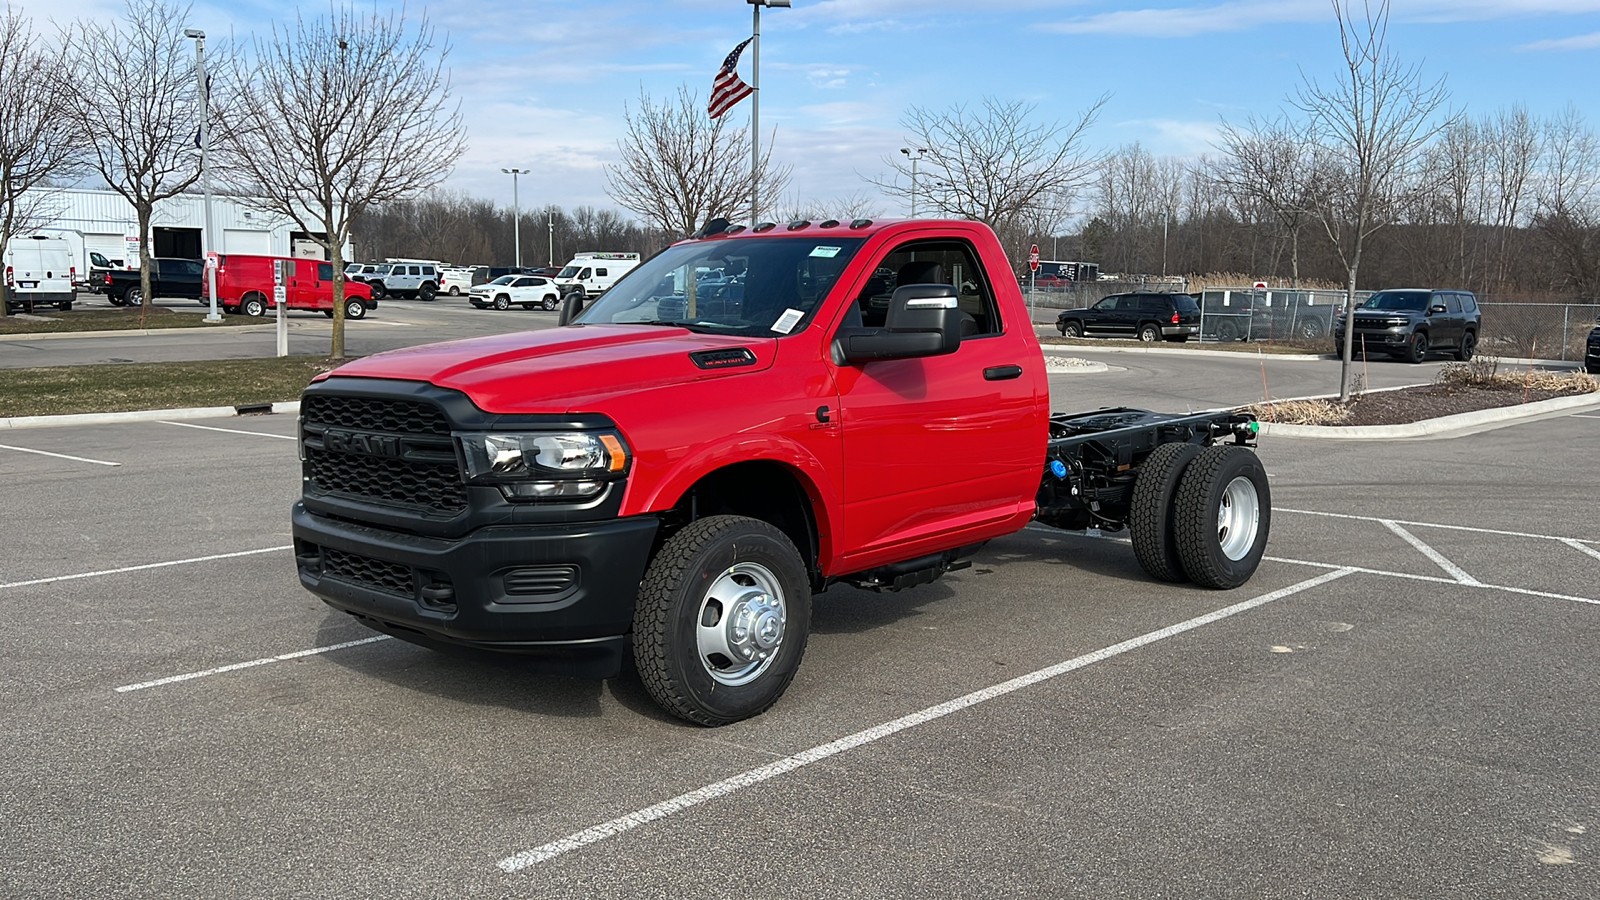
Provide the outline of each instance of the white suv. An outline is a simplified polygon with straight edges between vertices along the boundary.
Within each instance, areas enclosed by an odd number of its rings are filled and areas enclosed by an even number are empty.
[[[508,309],[512,304],[519,304],[525,309],[541,308],[548,311],[557,309],[560,301],[560,288],[546,277],[523,275],[505,275],[488,283],[472,287],[468,298],[475,307],[482,308]]]
[[[367,284],[371,286],[374,300],[380,300],[387,296],[433,301],[439,291],[439,279],[437,268],[431,264],[389,264],[376,266],[376,271],[363,276]]]

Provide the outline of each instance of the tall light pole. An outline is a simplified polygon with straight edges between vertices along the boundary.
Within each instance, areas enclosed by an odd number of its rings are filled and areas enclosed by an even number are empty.
[[[208,157],[209,143],[208,124],[209,114],[208,87],[204,63],[205,34],[203,30],[190,28],[184,30],[184,36],[195,41],[196,59],[196,71],[200,112],[199,119],[199,140],[201,156],[201,175],[204,197],[204,224],[202,236],[202,259],[204,260],[210,299],[209,311],[204,321],[215,323],[222,321],[218,308],[215,261],[210,256],[215,250],[212,210],[212,190],[210,178]]]
[[[901,148],[900,152],[908,157],[911,163],[911,191],[910,214],[911,218],[916,218],[917,180],[917,163],[928,150],[924,148]]]
[[[547,210],[548,215],[549,243],[549,261],[548,265],[553,268],[555,259],[554,250],[554,234],[553,209]]]
[[[523,174],[529,174],[531,170],[516,168],[502,168],[502,172],[513,176],[514,218],[514,242],[515,246],[514,255],[515,260],[514,265],[520,270],[522,265],[521,258],[520,231],[520,211],[518,191],[518,175]]]
[[[752,105],[751,128],[752,156],[752,209],[751,224],[758,222],[760,157],[759,148],[759,59],[760,37],[760,9],[764,6],[775,8],[791,8],[791,0],[746,0],[753,6],[752,59]]]

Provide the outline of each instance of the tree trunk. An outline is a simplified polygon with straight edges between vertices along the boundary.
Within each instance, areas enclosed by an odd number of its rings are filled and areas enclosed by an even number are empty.
[[[344,306],[345,290],[344,262],[342,255],[342,239],[330,230],[325,230],[329,245],[329,253],[333,267],[333,322],[330,351],[330,357],[334,359],[345,359],[345,310]],[[331,213],[325,221],[332,221]]]
[[[1347,290],[1344,308],[1345,328],[1341,352],[1340,403],[1348,403],[1351,396],[1351,369],[1354,341],[1355,324],[1354,315],[1357,271],[1358,263],[1352,263],[1347,272]]]
[[[1299,290],[1299,280],[1298,237],[1300,226],[1296,225],[1291,230],[1291,268],[1292,272],[1291,289]]]
[[[151,231],[150,224],[153,212],[151,204],[141,204],[137,209],[139,236],[140,278],[141,293],[140,324],[142,330],[147,324],[148,313],[153,307],[151,280],[151,257],[149,243]]]
[[[0,320],[9,315],[9,304],[10,294],[9,289],[3,277],[0,277]],[[3,265],[4,256],[9,244],[4,235],[0,233],[0,275],[3,275]]]

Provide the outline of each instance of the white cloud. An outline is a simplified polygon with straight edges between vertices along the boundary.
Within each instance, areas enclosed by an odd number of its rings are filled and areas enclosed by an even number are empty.
[[[1219,139],[1219,123],[1207,121],[1187,121],[1167,119],[1139,119],[1117,122],[1111,127],[1120,135],[1126,135],[1139,143],[1154,154],[1188,157],[1196,157],[1214,151]]]
[[[1328,0],[1236,0],[1209,6],[1149,8],[1114,11],[1037,25],[1038,30],[1063,33],[1085,33],[1151,37],[1187,37],[1196,35],[1246,31],[1270,24],[1332,22],[1333,14]],[[1600,0],[1412,0],[1394,7],[1391,19],[1396,23],[1433,23],[1475,21],[1548,15],[1572,15],[1600,12]]]
[[[1600,48],[1600,32],[1563,38],[1537,41],[1517,46],[1515,50],[1525,52],[1562,52],[1588,50]]]

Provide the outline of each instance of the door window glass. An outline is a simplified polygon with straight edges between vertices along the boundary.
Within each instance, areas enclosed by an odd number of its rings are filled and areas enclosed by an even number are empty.
[[[333,280],[333,269],[331,263],[319,263],[317,266],[317,279],[320,281],[329,281]]]
[[[963,321],[963,337],[999,334],[1003,329],[991,287],[972,247],[965,241],[947,240],[915,241],[895,247],[878,265],[874,274],[857,296],[856,301],[864,327],[883,327],[892,294],[902,284],[945,284],[956,288]]]

